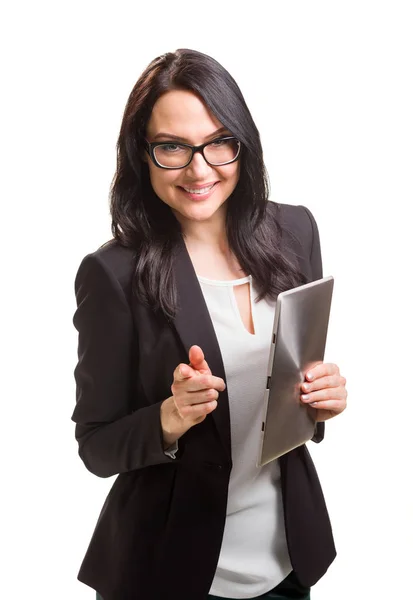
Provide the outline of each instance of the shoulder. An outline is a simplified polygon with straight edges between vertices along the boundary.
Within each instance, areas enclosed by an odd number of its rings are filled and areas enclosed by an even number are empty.
[[[308,238],[312,239],[316,226],[316,222],[310,210],[306,207],[302,205],[293,205],[273,202],[269,201],[267,208],[267,214],[272,218],[277,220],[281,227],[302,240]]]
[[[318,238],[318,230],[315,218],[309,209],[302,205],[294,205],[272,202],[268,202],[267,211],[268,218],[276,220],[283,232],[292,241],[294,245],[299,245],[306,252],[311,252],[315,238]]]
[[[298,260],[299,267],[302,273],[310,280],[321,278],[322,266],[319,234],[316,221],[311,211],[306,207],[302,205],[294,205],[271,202],[268,202],[266,217],[270,224],[270,227],[275,230],[278,237],[278,242],[283,252],[288,256]]]
[[[103,277],[111,279],[114,283],[117,282],[123,289],[126,294],[129,295],[131,282],[136,261],[136,250],[123,246],[116,239],[111,239],[93,252],[86,255],[81,262],[76,277],[76,282],[85,277]]]

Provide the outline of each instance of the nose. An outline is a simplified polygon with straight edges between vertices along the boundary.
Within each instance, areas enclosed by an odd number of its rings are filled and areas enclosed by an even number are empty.
[[[205,160],[200,151],[195,153],[191,162],[186,169],[188,174],[192,179],[196,180],[200,180],[202,179],[211,172],[211,168]]]

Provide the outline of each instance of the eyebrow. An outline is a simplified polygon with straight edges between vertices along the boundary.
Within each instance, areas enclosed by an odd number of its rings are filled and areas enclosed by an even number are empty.
[[[178,136],[169,133],[163,132],[159,132],[161,133],[156,134],[153,139],[156,140],[160,138],[165,138],[169,140],[176,140],[181,141],[189,144],[189,140],[186,138]],[[214,138],[216,136],[229,130],[225,127],[222,127],[217,130],[211,134],[206,137],[206,139]]]

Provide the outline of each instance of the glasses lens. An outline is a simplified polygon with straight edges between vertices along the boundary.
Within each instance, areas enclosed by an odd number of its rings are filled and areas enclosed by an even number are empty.
[[[240,141],[233,139],[219,139],[207,145],[204,149],[204,153],[206,158],[211,164],[218,165],[233,161],[238,156],[240,149]]]
[[[167,143],[169,144],[162,144],[154,148],[154,152],[157,162],[164,167],[178,168],[184,166],[189,161],[191,154],[191,149],[187,147],[177,144]]]

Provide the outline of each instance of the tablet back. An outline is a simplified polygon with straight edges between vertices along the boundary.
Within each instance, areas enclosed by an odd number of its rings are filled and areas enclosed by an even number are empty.
[[[305,374],[315,363],[323,361],[327,334],[334,279],[330,276],[279,294],[276,306],[272,342],[268,370],[267,386],[264,402],[264,414],[262,426],[262,440],[258,466],[262,466],[308,441],[313,437],[315,429],[315,409],[300,402],[301,385],[304,381]]]

